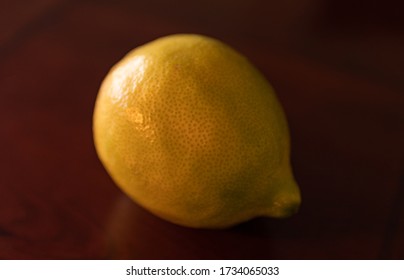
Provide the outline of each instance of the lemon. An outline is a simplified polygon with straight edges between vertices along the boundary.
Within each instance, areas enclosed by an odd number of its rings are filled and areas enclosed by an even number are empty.
[[[114,181],[133,200],[159,217],[180,225],[198,228],[225,228],[259,216],[286,217],[296,212],[300,204],[300,192],[293,176],[290,164],[290,141],[286,118],[272,87],[254,66],[243,56],[227,45],[215,39],[195,34],[178,34],[160,38],[133,50],[112,68],[101,85],[95,106],[93,122],[94,141],[99,158]]]

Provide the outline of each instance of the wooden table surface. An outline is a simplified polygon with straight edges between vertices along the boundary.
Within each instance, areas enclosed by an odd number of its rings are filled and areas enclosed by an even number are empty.
[[[0,259],[404,259],[404,21],[399,1],[298,0],[276,1],[217,1],[102,1],[24,0],[2,1],[0,7]],[[246,55],[264,74],[276,89],[289,120],[292,138],[292,161],[296,177],[301,187],[303,202],[300,212],[290,219],[280,220],[260,218],[226,230],[200,230],[185,228],[160,220],[130,201],[112,182],[97,157],[92,140],[92,112],[99,85],[110,67],[132,48],[161,36],[175,33],[201,33],[223,40]]]

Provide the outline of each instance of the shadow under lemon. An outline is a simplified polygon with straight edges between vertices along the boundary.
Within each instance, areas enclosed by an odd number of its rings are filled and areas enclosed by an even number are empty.
[[[116,201],[107,225],[106,241],[108,248],[107,258],[112,259],[269,259],[277,256],[277,249],[273,250],[273,246],[279,236],[276,230],[278,224],[285,224],[284,220],[264,218],[258,218],[224,230],[197,229],[182,227],[160,219],[139,206],[122,193]],[[287,238],[287,234],[281,238]]]

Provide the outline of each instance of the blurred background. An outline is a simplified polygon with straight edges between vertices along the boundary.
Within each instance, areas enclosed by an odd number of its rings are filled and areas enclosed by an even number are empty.
[[[248,0],[165,1],[159,0],[129,1],[0,0],[0,259],[404,259],[404,22],[402,2],[393,0],[302,0],[268,1]],[[112,65],[133,48],[159,37],[174,33],[200,33],[220,39],[246,55],[263,73],[274,86],[288,117],[292,138],[292,165],[303,194],[303,206],[296,216],[285,220],[257,219],[227,230],[195,230],[172,225],[153,216],[132,202],[116,187],[103,168],[96,155],[92,138],[92,112],[100,83]]]

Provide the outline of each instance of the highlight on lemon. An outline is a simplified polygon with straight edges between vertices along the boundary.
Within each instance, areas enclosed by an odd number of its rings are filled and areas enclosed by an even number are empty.
[[[114,181],[127,195],[144,208],[164,219],[180,225],[197,228],[226,228],[259,216],[276,217],[286,217],[296,213],[301,202],[300,192],[292,173],[290,162],[290,138],[285,114],[271,86],[263,76],[244,56],[220,41],[206,36],[191,34],[178,34],[164,37],[136,48],[130,52],[110,70],[100,88],[95,105],[93,120],[93,129],[95,145],[99,158]]]

